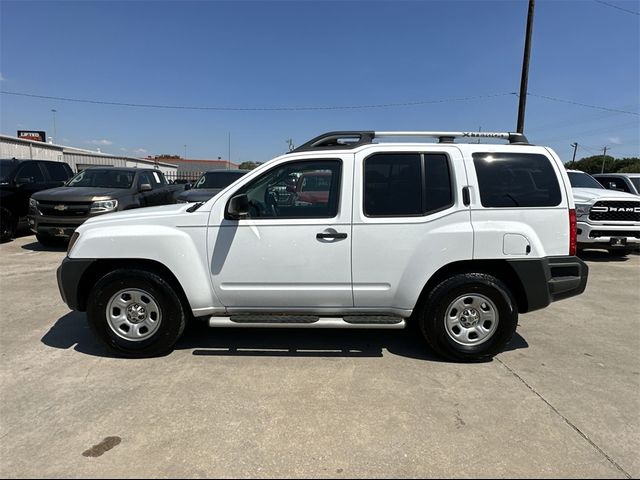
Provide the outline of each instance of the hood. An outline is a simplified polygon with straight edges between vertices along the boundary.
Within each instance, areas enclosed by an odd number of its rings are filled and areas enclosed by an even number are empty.
[[[91,225],[103,222],[108,222],[114,220],[129,220],[144,219],[162,216],[170,216],[176,214],[182,214],[190,206],[183,204],[170,204],[160,206],[140,208],[105,214],[90,218],[82,225]]]
[[[639,201],[638,196],[623,192],[612,190],[592,188],[572,188],[575,203],[588,203],[599,200],[624,200]]]
[[[191,202],[205,202],[223,190],[221,189],[215,189],[196,188],[198,189],[193,189],[180,193],[177,198],[184,201]]]
[[[118,198],[122,197],[130,193],[130,189],[112,188],[86,187],[59,187],[38,192],[32,195],[34,199],[39,201],[82,202],[92,202],[90,201]]]

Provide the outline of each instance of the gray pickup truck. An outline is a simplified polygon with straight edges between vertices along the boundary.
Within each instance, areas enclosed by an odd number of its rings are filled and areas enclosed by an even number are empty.
[[[28,219],[29,225],[42,245],[54,245],[69,238],[78,226],[88,219],[97,215],[136,208],[176,203],[176,196],[185,189],[184,185],[169,185],[161,171],[152,169],[123,168],[113,167],[97,167],[81,171],[67,182],[64,186],[39,192],[33,195],[30,200]]]

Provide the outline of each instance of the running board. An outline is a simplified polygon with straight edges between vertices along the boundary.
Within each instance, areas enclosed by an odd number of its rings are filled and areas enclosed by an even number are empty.
[[[393,316],[355,316],[333,317],[323,317],[300,315],[236,315],[232,316],[212,316],[209,320],[209,327],[235,327],[258,328],[326,328],[359,329],[404,329],[406,324],[404,318]]]

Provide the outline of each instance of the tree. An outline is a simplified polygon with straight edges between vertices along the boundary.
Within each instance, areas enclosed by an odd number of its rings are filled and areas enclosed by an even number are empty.
[[[256,162],[244,161],[246,162],[242,162],[239,166],[239,169],[246,170],[252,170],[262,164],[262,162]]]
[[[604,173],[614,173],[623,170],[626,172],[637,171],[632,169],[640,169],[640,158],[635,157],[619,159],[607,155],[604,159]],[[568,169],[573,169],[583,171],[590,174],[601,173],[603,165],[603,155],[593,155],[595,156],[586,157],[576,161],[567,162],[564,166]]]
[[[162,155],[157,155],[153,158],[158,159],[180,159],[182,158],[178,155],[164,154],[160,154]]]

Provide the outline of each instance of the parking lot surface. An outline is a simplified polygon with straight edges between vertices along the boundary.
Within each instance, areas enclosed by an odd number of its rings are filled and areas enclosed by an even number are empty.
[[[30,235],[0,246],[0,348],[0,474],[4,477],[399,477],[640,477],[640,256],[613,259],[605,251],[586,254],[591,273],[585,294],[520,317],[518,332],[507,350],[490,362],[478,364],[450,364],[433,356],[413,331],[357,331],[215,330],[192,324],[174,352],[162,358],[139,360],[113,358],[91,335],[83,314],[70,312],[59,296],[54,273],[65,252],[41,247]]]

